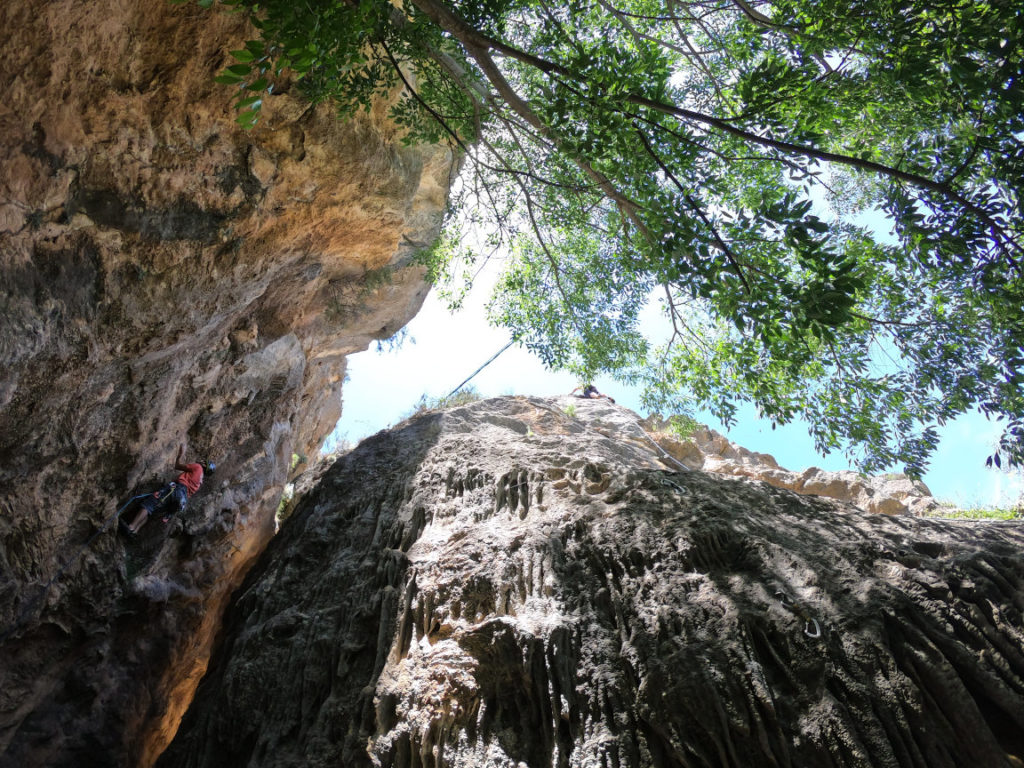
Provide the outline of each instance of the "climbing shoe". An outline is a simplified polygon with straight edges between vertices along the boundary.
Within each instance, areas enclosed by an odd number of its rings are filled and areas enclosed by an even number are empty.
[[[132,531],[129,525],[125,523],[123,519],[119,519],[118,523],[119,525],[119,530],[126,536],[130,539],[134,539],[137,535],[136,531]]]

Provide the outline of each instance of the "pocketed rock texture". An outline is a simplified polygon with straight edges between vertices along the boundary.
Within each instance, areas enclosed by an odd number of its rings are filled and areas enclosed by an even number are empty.
[[[394,333],[416,313],[426,293],[422,270],[410,260],[436,237],[455,160],[444,149],[404,147],[382,104],[346,124],[337,120],[330,106],[311,106],[286,79],[265,101],[263,121],[250,133],[237,127],[232,106],[236,91],[212,81],[253,34],[244,17],[161,0],[3,0],[0,8],[0,276],[0,766],[146,766],[167,744],[202,672],[224,603],[274,529],[274,513],[294,455],[312,455],[340,415],[345,356]],[[152,520],[133,543],[118,537],[114,512],[129,499],[171,478],[178,442],[188,442],[187,460],[211,458],[221,466],[179,520],[166,527]]]
[[[642,422],[644,427],[652,432],[659,445],[687,468],[762,480],[773,486],[805,494],[819,495],[851,503],[868,512],[883,514],[903,514],[924,515],[940,506],[924,483],[902,474],[871,476],[852,471],[829,471],[814,467],[797,472],[782,468],[771,455],[749,450],[730,441],[719,433],[706,427],[699,427],[684,439],[674,436],[666,422],[659,417],[652,416]]]
[[[777,489],[759,481],[680,469],[639,428],[635,414],[604,401],[504,397],[421,417],[367,440],[335,464],[301,502],[242,585],[226,615],[225,634],[173,743],[157,763],[162,768],[238,766],[382,766],[390,768],[637,768],[735,766],[1003,767],[1024,765],[1024,533],[1019,524],[960,522],[867,514],[851,505]]]

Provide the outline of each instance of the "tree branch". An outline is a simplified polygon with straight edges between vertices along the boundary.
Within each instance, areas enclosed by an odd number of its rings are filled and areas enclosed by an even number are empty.
[[[695,50],[687,37],[677,28],[677,32],[685,48],[639,31],[623,13],[604,0],[598,0],[599,4],[619,21],[634,38],[651,42],[680,54],[688,61],[692,62],[701,70],[711,83],[717,96],[723,105],[728,105],[729,101],[722,92],[718,81],[701,57]]]
[[[989,223],[990,219],[984,211],[945,183],[869,160],[819,149],[758,134],[711,115],[659,101],[637,93],[625,95],[624,101],[685,120],[708,126],[751,143],[788,153],[874,172],[941,195],[960,204]],[[473,28],[438,0],[413,0],[414,4],[439,26],[457,38],[465,47],[503,99],[519,114],[545,136],[550,137],[550,132],[533,112],[531,107],[516,93],[487,52],[493,50],[547,74],[556,74],[577,82],[586,80],[571,69],[488,37]],[[645,230],[632,214],[636,205],[623,197],[605,177],[598,173],[583,160],[574,158],[581,168],[597,182],[609,197],[630,213],[629,219]]]
[[[488,53],[490,48],[505,53],[518,50],[481,35],[447,7],[436,0],[413,0],[414,4],[436,24],[459,40],[501,97],[514,111],[542,135],[551,140],[589,177],[596,183],[603,193],[617,204],[622,212],[646,237],[650,238],[649,230],[637,213],[637,205],[618,191],[609,179],[597,171],[583,158],[578,157],[562,148],[562,142],[535,113],[532,108],[513,88]],[[530,58],[533,67],[554,66],[537,57],[525,53]]]
[[[711,221],[707,217],[694,199],[678,180],[668,167],[664,163],[647,140],[646,136],[637,126],[636,130],[646,150],[669,179],[677,188],[694,211],[711,232],[713,241],[716,246],[723,254],[730,263],[744,287],[746,294],[751,295],[751,287],[745,276],[735,255],[721,237]]]

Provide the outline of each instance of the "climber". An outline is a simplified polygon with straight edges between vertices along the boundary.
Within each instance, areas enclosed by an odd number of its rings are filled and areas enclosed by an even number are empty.
[[[215,470],[215,464],[209,461],[205,465],[198,463],[182,463],[185,447],[183,443],[178,450],[173,468],[182,471],[175,481],[168,483],[154,493],[146,495],[140,503],[140,510],[130,525],[119,519],[120,529],[128,536],[133,538],[153,513],[159,509],[163,511],[162,522],[166,523],[176,514],[184,510],[188,500],[197,492],[202,484],[205,474],[212,474]]]
[[[576,392],[582,390],[582,394],[578,396],[580,397],[591,399],[607,399],[614,404],[615,400],[609,396],[600,393],[594,385],[590,384],[586,384],[577,387],[569,394],[574,396]]]

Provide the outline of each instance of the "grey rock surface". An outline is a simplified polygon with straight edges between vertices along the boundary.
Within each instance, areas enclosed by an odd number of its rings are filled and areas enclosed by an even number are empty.
[[[229,607],[223,640],[175,739],[158,764],[163,768],[214,766],[384,766],[392,768],[643,768],[711,766],[1019,767],[1024,752],[1024,532],[1018,523],[972,523],[867,514],[851,505],[777,489],[758,481],[682,469],[639,428],[635,414],[604,401],[508,397],[423,416],[368,439],[329,469],[298,505]]]

